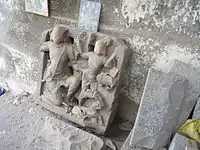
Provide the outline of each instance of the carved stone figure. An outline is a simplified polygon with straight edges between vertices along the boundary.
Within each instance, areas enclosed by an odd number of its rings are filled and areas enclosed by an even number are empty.
[[[42,44],[41,49],[43,55],[42,76],[41,74],[40,94],[41,98],[38,102],[44,107],[58,114],[75,123],[88,128],[100,134],[104,134],[114,118],[116,112],[118,91],[120,84],[120,80],[124,66],[128,56],[128,49],[122,40],[119,40],[114,37],[109,36],[98,33],[81,32],[75,29],[68,29],[63,24],[43,32],[42,38],[44,43]]]
[[[107,64],[107,60],[108,58],[106,56],[107,47],[111,44],[112,40],[107,38],[105,39],[104,39],[97,41],[95,45],[94,52],[89,52],[83,53],[82,58],[87,59],[88,59],[88,67],[85,71],[84,69],[82,80],[82,90],[80,95],[80,99],[81,101],[83,97],[84,99],[84,92],[87,92],[88,89],[93,90],[91,91],[97,90],[97,86],[93,86],[96,88],[92,89],[91,87],[92,83],[97,85],[96,80],[97,75],[101,72],[100,71],[105,64],[105,68]]]
[[[49,52],[50,59],[46,69],[45,72],[44,79],[42,80],[46,81],[46,87],[44,91],[45,95],[44,93],[43,99],[45,99],[56,105],[60,106],[64,100],[64,98],[62,95],[61,86],[65,86],[68,90],[66,98],[67,103],[78,88],[80,84],[80,77],[77,75],[70,76],[73,74],[71,73],[69,63],[75,59],[75,54],[74,47],[72,41],[68,36],[68,29],[62,26],[57,26],[51,31],[50,36],[50,41],[46,42],[41,46],[40,50],[44,52]]]

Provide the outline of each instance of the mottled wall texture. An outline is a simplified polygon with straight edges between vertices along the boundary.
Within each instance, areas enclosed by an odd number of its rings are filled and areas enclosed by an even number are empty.
[[[145,81],[148,69],[153,66],[161,69],[166,66],[166,62],[175,58],[192,64],[196,67],[200,67],[200,51],[199,53],[200,45],[199,39],[200,37],[200,0],[115,0],[95,0],[103,4],[103,8],[101,14],[99,31],[108,34],[124,38],[126,42],[132,50],[132,54],[130,58],[129,62],[125,71],[123,85],[121,91],[121,98],[120,102],[122,107],[118,112],[123,112],[128,109],[127,113],[120,113],[121,116],[130,120],[134,120],[134,113],[135,108],[134,104],[139,104]],[[12,61],[13,68],[19,71],[15,73],[21,80],[25,79],[28,84],[29,80],[34,85],[38,75],[37,70],[39,58],[38,48],[40,44],[40,34],[45,29],[61,23],[75,27],[77,24],[80,0],[49,0],[50,12],[50,17],[45,17],[25,12],[24,1],[22,0],[0,0],[0,52],[6,53],[7,61]],[[26,56],[28,57],[15,59],[15,53],[19,53],[22,56]],[[6,68],[6,66],[0,64],[0,71]],[[29,62],[27,68],[25,61]],[[0,63],[4,61],[1,60],[2,55],[0,57]]]

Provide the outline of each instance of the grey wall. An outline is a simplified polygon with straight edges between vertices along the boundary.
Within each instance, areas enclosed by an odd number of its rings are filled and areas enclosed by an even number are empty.
[[[119,112],[124,112],[128,106],[135,105],[135,103],[139,103],[143,89],[147,72],[150,67],[154,66],[160,68],[165,67],[166,62],[174,58],[180,59],[183,61],[191,63],[196,67],[200,67],[199,58],[199,52],[200,44],[199,40],[200,26],[200,1],[196,0],[120,0],[99,0],[103,5],[100,23],[100,32],[116,36],[123,37],[132,50],[132,54],[124,76],[124,80],[122,90],[122,97],[127,100],[120,101],[121,104],[125,103]],[[0,43],[9,51],[13,52],[13,49],[34,59],[29,60],[30,63],[29,70],[34,70],[34,75],[30,75],[30,71],[20,73],[28,76],[27,81],[32,80],[36,80],[37,74],[36,68],[39,54],[38,51],[40,35],[44,29],[51,27],[55,24],[63,23],[72,26],[76,26],[77,22],[80,0],[50,0],[50,17],[44,17],[25,12],[24,4],[24,0],[0,0]],[[134,114],[132,113],[125,114],[119,113],[125,118],[134,120]],[[27,66],[25,65],[21,69]]]

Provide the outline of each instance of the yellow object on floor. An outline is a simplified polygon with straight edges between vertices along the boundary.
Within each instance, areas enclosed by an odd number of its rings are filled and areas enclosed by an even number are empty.
[[[192,119],[188,120],[184,125],[182,125],[178,132],[180,134],[184,136],[186,136],[193,139],[198,142],[200,143],[200,119]]]

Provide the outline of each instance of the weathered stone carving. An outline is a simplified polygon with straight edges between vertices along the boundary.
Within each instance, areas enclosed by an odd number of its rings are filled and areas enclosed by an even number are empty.
[[[112,121],[115,115],[117,104],[116,100],[118,92],[117,92],[120,85],[120,78],[128,56],[128,49],[124,42],[113,37],[97,33],[91,33],[83,32],[79,33],[79,31],[74,29],[68,30],[64,25],[60,25],[45,31],[42,35],[43,44],[40,49],[43,55],[43,62],[40,89],[41,98],[39,103],[49,110],[59,114],[71,121],[85,127],[89,127],[94,131],[101,134],[104,134],[107,128]]]

